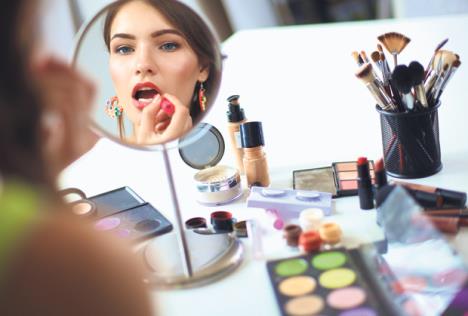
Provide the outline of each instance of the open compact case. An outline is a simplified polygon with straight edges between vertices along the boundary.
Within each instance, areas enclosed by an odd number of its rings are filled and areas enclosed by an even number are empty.
[[[355,316],[402,315],[417,316],[456,315],[465,316],[468,311],[468,270],[461,258],[432,224],[421,215],[422,209],[403,189],[397,188],[381,207],[384,214],[383,226],[386,239],[378,244],[384,243],[385,247],[378,247],[374,244],[364,245],[355,249],[336,248],[331,250],[313,252],[299,256],[267,262],[267,269],[276,299],[282,315],[313,315],[318,314]]]
[[[217,165],[224,155],[225,147],[224,139],[218,129],[213,126],[206,123],[200,123],[188,134],[180,140],[179,153],[184,162],[192,168],[201,170],[194,175],[194,180],[197,192],[197,202],[207,205],[220,205],[229,203],[237,199],[242,196],[241,180],[240,175],[238,170],[227,166]]]
[[[347,161],[345,162],[333,162],[331,167],[326,167],[310,169],[294,170],[293,173],[293,188],[299,190],[312,190],[331,193],[335,197],[353,196],[358,194],[358,180],[357,161]],[[375,180],[374,169],[374,165],[373,161],[369,161],[369,168],[371,177],[373,184]]]

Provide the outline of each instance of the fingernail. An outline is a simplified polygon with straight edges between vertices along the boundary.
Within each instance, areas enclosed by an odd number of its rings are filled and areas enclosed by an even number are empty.
[[[174,104],[167,99],[165,98],[163,98],[160,105],[162,110],[167,114],[170,116],[172,116],[173,115],[175,111],[175,107]]]

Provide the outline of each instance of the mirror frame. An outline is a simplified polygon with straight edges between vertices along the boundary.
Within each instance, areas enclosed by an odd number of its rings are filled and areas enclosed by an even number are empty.
[[[181,139],[190,134],[190,133],[197,125],[201,123],[214,105],[219,92],[222,79],[223,67],[223,62],[224,56],[221,52],[221,44],[218,42],[220,53],[220,69],[219,82],[214,93],[212,94],[206,110],[203,115],[190,130],[177,138],[164,143],[143,145],[123,141],[117,136],[101,128],[94,118],[91,116],[91,123],[90,127],[94,133],[101,137],[105,137],[121,145],[134,149],[145,151],[160,151],[180,148],[195,142],[199,137],[195,135],[189,139],[185,138],[182,142]],[[79,52],[81,51],[82,44],[84,41],[88,32],[95,24],[97,20],[103,16],[110,7],[116,4],[119,0],[113,0],[113,1],[105,5],[89,19],[82,24],[76,34],[73,47],[73,52],[71,60],[71,66],[76,70],[80,71],[78,63]],[[217,41],[217,37],[208,23],[204,21],[207,26]],[[201,17],[202,20],[205,20]]]

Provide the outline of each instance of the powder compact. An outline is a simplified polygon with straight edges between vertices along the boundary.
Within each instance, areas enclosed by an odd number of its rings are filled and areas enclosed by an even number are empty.
[[[227,166],[217,165],[224,155],[225,145],[224,140],[219,130],[213,126],[206,123],[199,123],[191,132],[180,140],[179,147],[179,153],[184,162],[191,167],[200,170],[194,176],[194,180],[197,192],[197,201],[202,204],[209,205],[220,205],[229,203],[237,199],[242,196],[241,180],[240,175],[238,170]]]
[[[332,194],[334,198],[346,196],[353,196],[358,194],[358,182],[357,161],[349,161],[345,162],[334,162],[331,167],[326,167],[311,169],[293,170],[293,188],[299,190],[314,190],[324,192],[328,192]],[[374,170],[374,165],[373,161],[369,161],[369,166],[372,182],[374,183],[375,179]]]

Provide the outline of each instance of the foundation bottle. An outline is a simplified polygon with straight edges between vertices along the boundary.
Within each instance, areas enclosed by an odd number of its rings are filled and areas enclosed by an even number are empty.
[[[264,142],[262,127],[261,122],[248,122],[241,124],[240,129],[241,142],[244,152],[243,163],[248,185],[249,187],[256,186],[268,187],[270,185],[270,181],[266,156],[263,150]]]
[[[236,166],[240,173],[244,174],[243,156],[244,154],[241,143],[240,134],[240,125],[246,121],[244,110],[240,107],[239,100],[239,95],[233,95],[227,98],[229,110],[226,112],[228,120],[228,126],[229,136],[231,147],[235,157]]]

